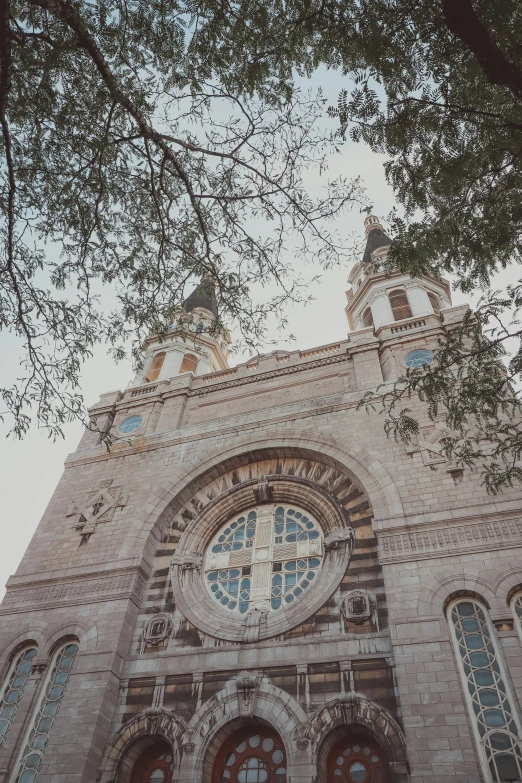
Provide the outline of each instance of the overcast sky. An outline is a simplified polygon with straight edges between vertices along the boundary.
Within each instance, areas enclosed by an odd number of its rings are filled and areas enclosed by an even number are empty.
[[[75,423],[65,427],[65,439],[53,443],[41,432],[34,430],[21,442],[0,438],[0,488],[2,501],[3,519],[0,550],[0,599],[4,592],[3,586],[8,577],[15,572],[33,533],[51,497],[62,472],[66,455],[75,450],[81,435],[81,427]],[[315,300],[307,307],[294,307],[289,310],[288,332],[295,334],[296,340],[291,347],[300,349],[330,343],[346,336],[348,328],[344,312],[349,265],[323,273],[322,280],[311,289]],[[333,177],[340,172],[349,177],[361,175],[376,215],[386,216],[393,206],[393,195],[385,181],[381,159],[362,145],[346,144],[331,165]],[[124,389],[134,376],[129,361],[115,365],[101,347],[84,367],[82,389],[87,404],[93,404],[101,394],[114,389]],[[356,210],[343,217],[338,226],[347,237],[356,231],[363,237],[364,233],[363,222],[365,215]],[[334,103],[341,81],[328,74],[325,86],[327,95]],[[19,357],[5,348],[10,343],[5,340],[3,363],[15,367]],[[454,305],[465,301],[461,294],[454,296]],[[266,350],[274,350],[272,344]],[[282,342],[281,347],[290,347]]]

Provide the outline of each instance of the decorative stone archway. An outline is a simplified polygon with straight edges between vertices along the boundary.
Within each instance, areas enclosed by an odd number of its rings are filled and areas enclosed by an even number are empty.
[[[409,770],[407,761],[405,737],[397,721],[381,706],[372,701],[362,694],[349,692],[329,701],[309,718],[304,734],[312,743],[313,756],[317,766],[317,780],[322,783],[326,780],[326,766],[328,755],[331,749],[348,730],[362,730],[369,736],[374,738],[386,753],[389,769],[388,780],[392,783],[407,783],[409,779]]]
[[[183,741],[183,755],[180,767],[180,779],[185,783],[210,783],[212,766],[217,753],[226,739],[241,728],[259,723],[272,728],[284,740],[289,777],[304,783],[311,783],[311,777],[300,773],[300,769],[310,770],[310,741],[303,738],[303,730],[306,724],[306,714],[299,704],[289,695],[252,672],[245,672],[229,682],[225,688],[216,694],[197,711],[189,723]]]
[[[113,739],[105,753],[97,777],[98,783],[127,783],[136,760],[145,749],[159,740],[167,742],[172,749],[175,765],[179,765],[181,753],[180,741],[186,729],[186,723],[172,712],[162,708],[150,707],[125,723]]]

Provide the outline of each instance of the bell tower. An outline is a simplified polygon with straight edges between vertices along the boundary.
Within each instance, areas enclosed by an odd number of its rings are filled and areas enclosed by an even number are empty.
[[[214,284],[208,277],[204,277],[199,284],[184,302],[183,309],[179,314],[176,322],[169,325],[168,336],[161,339],[155,335],[150,335],[145,341],[143,347],[144,358],[142,367],[133,381],[132,386],[139,386],[161,380],[170,379],[179,375],[191,372],[195,377],[227,369],[228,363],[230,335],[227,330],[220,330],[215,327],[218,313]]]
[[[371,327],[377,333],[381,327],[388,326],[395,322],[423,317],[434,314],[439,315],[441,310],[451,307],[451,294],[448,282],[426,276],[414,279],[407,274],[392,271],[386,267],[386,258],[392,241],[385,232],[378,218],[372,215],[365,219],[366,246],[361,261],[355,264],[350,273],[348,280],[352,287],[346,293],[348,302],[345,309],[351,332]]]

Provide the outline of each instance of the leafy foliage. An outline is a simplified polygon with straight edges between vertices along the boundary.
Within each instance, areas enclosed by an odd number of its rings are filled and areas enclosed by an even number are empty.
[[[291,80],[291,66],[307,74],[320,64],[344,70],[353,84],[339,96],[338,106],[329,111],[340,122],[340,133],[386,156],[385,173],[394,190],[398,208],[390,217],[393,244],[388,259],[389,267],[415,275],[452,273],[463,292],[486,291],[475,318],[469,317],[440,349],[432,367],[405,375],[393,392],[384,394],[388,431],[408,440],[419,424],[412,412],[398,409],[412,395],[421,394],[430,417],[445,417],[457,436],[448,439],[447,450],[467,465],[482,465],[486,485],[493,493],[521,477],[517,462],[520,456],[520,407],[512,388],[519,385],[522,362],[521,331],[510,315],[519,305],[522,289],[516,282],[522,246],[522,66],[520,61],[522,6],[517,0],[442,0],[438,3],[401,0],[294,0],[264,3],[262,12],[254,13],[255,2],[215,7],[211,0],[197,6],[215,20],[206,30],[218,31],[237,79],[246,72],[251,80]],[[500,296],[487,294],[493,273],[508,267],[514,269],[512,289]],[[482,444],[485,439],[490,443],[487,459]],[[508,364],[506,376],[501,361]]]
[[[305,279],[287,264],[290,252],[297,267],[306,262],[319,266],[337,262],[341,247],[324,225],[347,206],[362,199],[360,184],[342,178],[326,183],[323,194],[314,199],[303,185],[303,170],[323,167],[331,146],[317,122],[324,114],[324,101],[273,83],[252,85],[229,79],[227,60],[216,48],[205,57],[199,42],[199,22],[194,8],[178,1],[96,0],[3,0],[0,32],[1,222],[0,328],[15,333],[25,349],[21,378],[0,391],[12,433],[23,436],[35,411],[40,424],[55,436],[66,419],[83,415],[83,403],[77,389],[80,366],[98,341],[110,344],[115,358],[121,358],[126,341],[133,336],[135,359],[139,362],[139,346],[146,332],[164,333],[189,291],[203,274],[216,284],[220,316],[216,329],[226,321],[238,324],[247,343],[256,346],[264,335],[267,316],[274,314],[283,320],[285,303],[307,297]],[[274,282],[276,294],[259,302],[252,295],[252,288]]]

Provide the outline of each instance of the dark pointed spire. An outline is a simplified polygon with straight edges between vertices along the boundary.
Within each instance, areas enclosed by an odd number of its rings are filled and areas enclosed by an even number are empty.
[[[207,309],[217,318],[218,314],[218,310],[214,284],[208,277],[203,277],[201,281],[191,294],[187,298],[184,303],[184,311],[189,312],[199,307]]]
[[[365,263],[372,263],[372,254],[378,249],[391,246],[392,240],[386,235],[378,218],[372,215],[367,217],[364,222],[367,241],[362,261]]]

